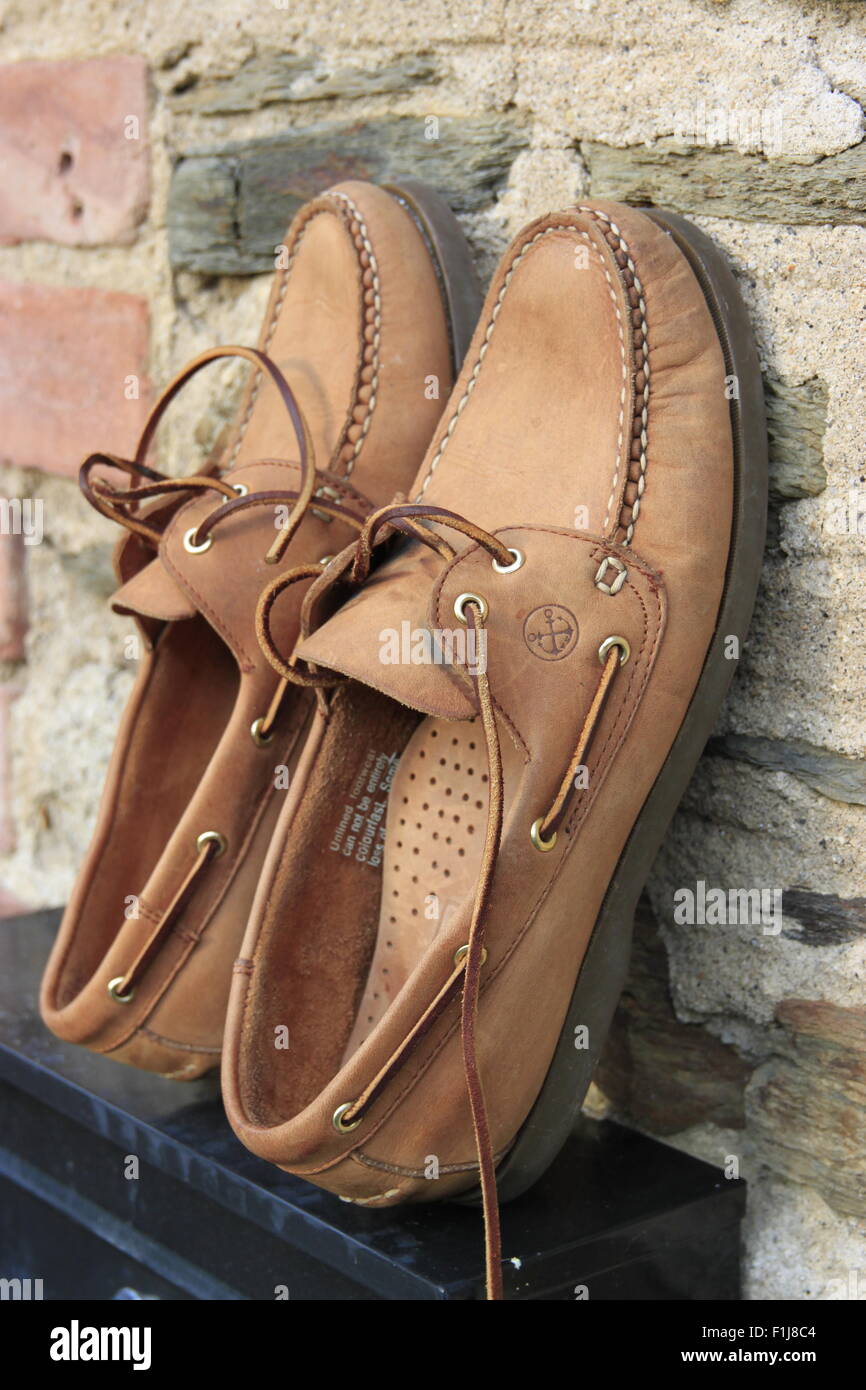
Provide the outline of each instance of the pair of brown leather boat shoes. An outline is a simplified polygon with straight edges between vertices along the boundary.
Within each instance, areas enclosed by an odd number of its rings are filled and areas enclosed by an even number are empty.
[[[733,675],[729,637],[744,638],[756,588],[765,526],[766,466],[761,379],[745,313],[724,260],[703,234],[677,216],[594,201],[535,220],[508,247],[482,306],[458,223],[430,190],[346,182],[305,205],[290,229],[257,349],[218,348],[194,361],[160,397],[133,460],[93,454],[81,470],[88,500],[123,526],[114,609],[135,619],[145,653],[111,764],[96,832],[47,967],[41,1000],[44,1019],[57,1035],[168,1078],[191,1079],[220,1064],[228,1120],[251,1151],[347,1199],[370,1207],[454,1197],[484,1201],[489,1295],[502,1290],[497,1202],[524,1192],[557,1154],[585,1094],[625,977],[635,903]],[[254,366],[225,452],[193,476],[170,480],[146,463],[158,419],[188,377],[215,358],[237,353]]]

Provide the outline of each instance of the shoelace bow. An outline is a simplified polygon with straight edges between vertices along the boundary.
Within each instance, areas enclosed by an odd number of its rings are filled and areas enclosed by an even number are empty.
[[[141,503],[160,497],[213,493],[225,500],[184,537],[185,547],[195,554],[211,547],[213,530],[225,519],[254,507],[288,505],[289,516],[264,557],[268,563],[278,563],[311,505],[329,517],[337,517],[360,530],[364,519],[326,494],[342,481],[315,466],[313,443],[305,419],[288,382],[274,362],[261,350],[230,345],[211,348],[192,360],[166,387],[151,410],[132,460],[105,453],[94,453],[83,462],[79,474],[80,489],[94,508],[157,549],[163,536],[163,527],[154,524],[153,518],[137,515]],[[186,383],[203,368],[216,360],[235,357],[245,359],[273,380],[288,413],[298,445],[299,489],[248,492],[244,485],[228,483],[214,474],[199,474],[173,479],[149,467],[145,461],[164,411]],[[108,992],[117,1003],[131,1002],[136,985],[190,901],[206,868],[226,850],[225,840],[219,832],[205,830],[196,841],[196,859],[151,934],[126,972],[108,982]],[[252,733],[257,745],[271,742],[273,725],[289,682],[282,679],[264,716],[255,722]],[[93,473],[99,466],[117,468],[135,481],[131,488],[119,488]],[[317,573],[324,567],[321,563],[311,568]],[[359,493],[359,504],[369,506]]]
[[[454,969],[412,1029],[359,1097],[337,1108],[333,1122],[339,1133],[347,1133],[357,1128],[392,1079],[462,988],[461,1035],[464,1072],[473,1125],[483,1205],[487,1298],[497,1300],[503,1297],[501,1237],[496,1178],[496,1163],[477,1052],[477,1021],[482,969],[486,961],[485,922],[501,841],[504,813],[504,794],[500,738],[486,670],[466,667],[475,690],[486,745],[489,773],[489,801],[486,831],[467,944],[455,952]],[[375,548],[398,532],[431,547],[448,563],[458,552],[429,525],[441,525],[458,531],[485,550],[501,568],[513,568],[514,552],[495,536],[456,513],[432,506],[399,501],[379,509],[368,518],[356,540],[330,563],[306,596],[300,641],[310,633],[312,607],[327,589],[341,581],[357,586],[364,584],[371,570]],[[624,654],[622,646],[610,645],[602,660],[601,675],[567,769],[549,811],[533,823],[530,834],[538,850],[552,850],[576,789],[576,776],[585,759]],[[269,620],[274,604],[289,585],[310,577],[311,567],[299,566],[276,577],[261,595],[257,616],[257,631],[264,654],[284,680],[317,687],[320,693],[349,681],[339,673],[321,670],[293,655],[285,660],[273,641]],[[463,620],[478,634],[486,628],[486,605],[477,595],[466,595],[463,604]]]

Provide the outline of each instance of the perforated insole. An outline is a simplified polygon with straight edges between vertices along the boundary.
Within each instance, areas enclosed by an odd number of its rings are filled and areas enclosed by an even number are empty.
[[[437,934],[474,894],[485,838],[489,793],[486,749],[479,721],[457,722],[429,718],[421,723],[406,746],[392,784],[387,813],[387,834],[383,865],[382,902],[377,942],[367,982],[343,1060],[351,1056],[378,1023]],[[503,761],[511,761],[510,749],[503,746]]]

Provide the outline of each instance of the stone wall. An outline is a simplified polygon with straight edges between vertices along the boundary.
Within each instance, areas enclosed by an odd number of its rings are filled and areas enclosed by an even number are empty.
[[[72,477],[86,449],[129,450],[153,387],[212,341],[255,341],[274,251],[295,206],[342,176],[414,173],[437,183],[461,216],[485,277],[510,236],[529,218],[588,193],[663,204],[690,215],[728,252],[753,315],[765,376],[771,436],[772,504],[765,568],[755,621],[729,701],[657,864],[640,917],[633,970],[592,1100],[594,1113],[611,1112],[750,1180],[746,1267],[750,1298],[866,1298],[866,770],[863,727],[866,516],[862,430],[866,357],[866,12],[861,4],[780,0],[403,0],[228,0],[207,7],[162,0],[0,0],[0,451],[4,496],[41,503],[45,536],[10,534],[0,540],[0,880],[5,908],[62,902],[88,838],[117,718],[131,681],[124,619],[108,616],[111,528],[80,502]],[[183,473],[214,443],[230,415],[239,377],[217,366],[191,386],[165,429],[163,465]],[[756,925],[678,925],[674,894],[695,885],[769,891],[774,916]]]

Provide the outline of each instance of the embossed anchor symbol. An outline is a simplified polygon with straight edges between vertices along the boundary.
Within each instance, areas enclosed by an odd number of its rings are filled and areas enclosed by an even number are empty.
[[[529,640],[538,644],[541,650],[551,656],[564,650],[571,640],[574,630],[561,616],[557,616],[552,608],[545,608],[542,613],[547,623],[547,630],[536,631],[529,634]]]

